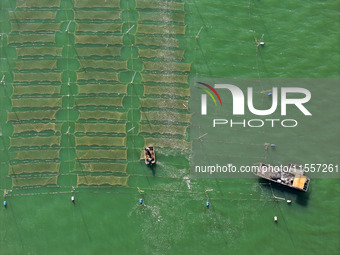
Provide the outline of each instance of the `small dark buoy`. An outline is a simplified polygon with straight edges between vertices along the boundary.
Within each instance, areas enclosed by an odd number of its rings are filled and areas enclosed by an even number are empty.
[[[73,195],[71,198],[72,203],[75,203],[75,197]]]
[[[143,199],[140,199],[139,202],[142,206],[143,203]]]
[[[6,209],[7,206],[7,201],[4,201],[3,204]]]
[[[209,202],[206,202],[206,207],[209,208],[210,204]]]

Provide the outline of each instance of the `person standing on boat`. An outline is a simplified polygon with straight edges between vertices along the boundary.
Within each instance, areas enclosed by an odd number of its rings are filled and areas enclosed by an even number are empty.
[[[150,153],[150,148],[149,147],[145,147],[145,151],[146,150],[148,155],[149,155],[150,158],[152,158],[151,151]]]

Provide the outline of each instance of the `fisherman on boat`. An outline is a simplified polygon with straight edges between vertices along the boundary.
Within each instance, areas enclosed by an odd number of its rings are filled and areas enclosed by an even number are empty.
[[[151,163],[153,160],[150,150],[150,148],[149,147],[145,147],[145,149],[147,153],[149,156],[148,161]]]
[[[145,163],[149,165],[151,165],[155,163],[156,162],[155,151],[153,146],[147,147],[149,146],[145,146],[144,150],[145,154]]]
[[[150,148],[149,147],[145,147],[145,151],[146,150],[148,155],[149,155],[150,158],[152,158],[151,151],[150,153]]]

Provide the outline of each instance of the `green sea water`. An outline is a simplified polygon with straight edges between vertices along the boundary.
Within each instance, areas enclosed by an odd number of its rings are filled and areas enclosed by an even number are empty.
[[[149,112],[143,104],[154,98],[179,104],[188,102],[189,98],[172,93],[170,87],[189,89],[189,81],[195,78],[339,78],[339,3],[335,1],[302,2],[298,1],[273,2],[265,0],[241,1],[157,1],[145,8],[144,1],[108,1],[107,5],[98,3],[66,0],[40,1],[2,0],[1,5],[1,55],[0,78],[4,77],[0,87],[1,104],[0,175],[1,198],[7,201],[7,208],[0,209],[0,254],[303,254],[340,254],[340,181],[336,178],[312,178],[309,191],[305,193],[289,190],[258,179],[201,179],[189,178],[189,155],[190,129],[185,129],[185,134],[175,133],[176,127],[188,126],[172,113],[189,114],[187,109],[157,106]],[[268,158],[274,163],[291,162],[339,164],[340,116],[339,87],[312,87],[313,102],[309,108],[314,117],[313,121],[302,120],[303,128],[292,131],[283,129],[253,131],[231,130],[227,142],[241,142],[222,152],[232,156],[236,164],[259,162]],[[157,47],[138,42],[142,33],[140,24],[163,25],[164,34],[154,37],[155,42],[165,38],[176,38],[178,46],[162,44],[162,50],[184,50],[183,60],[177,62],[192,64],[189,72],[171,71],[172,66],[165,66],[163,71],[157,72],[157,63],[149,73],[144,62],[162,62],[160,55],[141,58],[141,50],[157,50]],[[15,174],[12,169],[21,164],[22,151],[55,149],[57,157],[46,154],[50,163],[58,163],[57,185],[26,187],[14,187],[12,179],[41,177],[40,173]],[[83,169],[87,163],[97,163],[101,161],[79,156],[79,152],[101,148],[96,145],[77,145],[78,137],[122,137],[126,139],[123,146],[115,145],[116,150],[126,151],[126,158],[104,162],[126,165],[126,171],[112,173],[89,172]],[[27,121],[20,114],[33,109],[31,103],[20,109],[24,99],[41,97],[16,94],[16,89],[20,84],[31,88],[35,85],[58,86],[58,91],[46,97],[60,99],[54,108],[51,100],[34,110],[56,110],[55,120]],[[38,136],[59,139],[54,145],[38,147],[12,146],[13,138],[36,137],[29,132],[17,134],[14,127],[19,124],[56,123],[55,132],[43,132]],[[113,56],[94,56],[91,60],[117,61],[116,67],[111,69],[87,67],[86,58],[79,57],[82,46],[113,50],[118,44],[119,52]],[[21,63],[32,58],[29,54],[20,55],[20,49],[35,48],[56,50],[56,54],[46,54],[40,59],[56,61],[55,67],[20,68]],[[128,177],[127,185],[79,186],[77,178],[90,175]],[[125,124],[125,130],[114,133],[78,131],[81,123]],[[126,118],[85,122],[81,117],[82,112],[98,110],[126,114]],[[124,98],[115,92],[92,92],[83,97],[82,90],[89,83],[99,87],[102,83],[110,85],[125,85]],[[146,166],[140,158],[140,151],[150,141],[156,141],[157,165],[152,168]],[[79,36],[112,35],[111,39],[122,38],[117,44],[90,43]],[[93,98],[123,98],[121,104],[97,107],[86,103]],[[79,11],[110,12],[109,20],[77,18]],[[146,95],[146,85],[159,86],[169,86],[169,95]],[[56,32],[50,27],[35,33],[25,27],[25,23],[56,24]],[[174,81],[162,82],[162,76],[169,74],[186,74],[187,84]],[[149,125],[150,129],[170,127],[166,134],[154,130],[151,134],[141,131],[141,124]],[[31,10],[44,12],[44,19],[27,14],[29,18],[25,20],[22,13]],[[278,149],[265,152],[261,143],[275,141]],[[106,23],[118,25],[114,32],[98,32]],[[44,43],[19,39],[33,34],[45,39]],[[34,73],[38,81],[21,80],[19,74]],[[157,16],[166,14],[179,21],[157,22]],[[166,121],[152,120],[152,112],[161,112]],[[104,79],[85,78],[96,71],[100,72]],[[144,74],[157,74],[153,82],[146,82]],[[185,27],[185,33],[171,34],[178,26]],[[147,13],[155,21],[143,20],[142,13]],[[43,73],[49,73],[48,82],[41,82]],[[157,147],[161,140],[170,140],[168,145]],[[291,205],[272,196],[293,200]],[[16,113],[15,121],[9,121],[9,113]],[[265,47],[257,46],[256,42],[264,40]],[[53,177],[56,173],[43,173],[44,177]],[[272,221],[275,214],[279,219],[277,225]],[[71,203],[70,196],[76,196],[75,204]],[[81,23],[87,24],[81,32]],[[53,73],[59,75],[57,79],[52,78]],[[210,208],[204,207],[209,200]]]

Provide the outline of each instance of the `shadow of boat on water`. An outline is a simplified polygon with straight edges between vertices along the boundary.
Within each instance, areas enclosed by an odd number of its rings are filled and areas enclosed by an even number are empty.
[[[154,164],[148,165],[147,165],[150,170],[151,172],[152,170],[152,175],[155,176],[156,175],[156,171],[157,165],[155,162]]]

